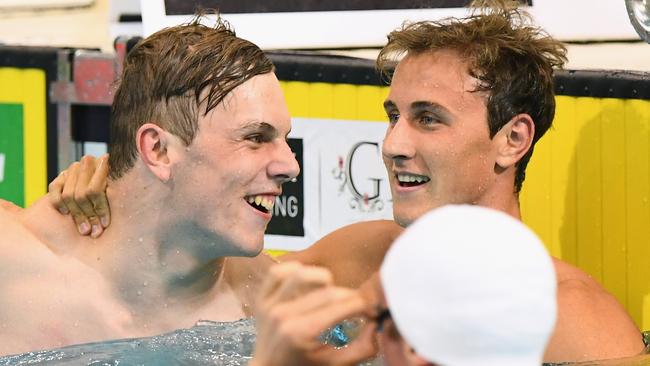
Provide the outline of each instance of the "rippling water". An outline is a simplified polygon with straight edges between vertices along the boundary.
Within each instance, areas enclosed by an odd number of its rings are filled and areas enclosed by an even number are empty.
[[[199,321],[193,328],[177,330],[169,333],[147,338],[125,339],[85,344],[10,356],[0,357],[0,366],[47,365],[137,366],[142,365],[208,365],[231,366],[247,365],[253,354],[255,339],[255,323],[253,319],[246,319],[234,322]],[[575,363],[570,365],[582,366],[650,366],[650,348],[646,348],[646,354],[624,359]],[[332,332],[323,336],[324,342],[337,346],[341,339],[336,338],[342,330],[335,328]],[[379,366],[383,364],[380,359],[363,365],[366,366]],[[650,340],[650,332],[645,336]]]
[[[85,344],[4,357],[0,357],[0,366],[43,365],[59,365],[126,366],[153,365],[157,366],[176,365],[207,365],[230,366],[247,365],[253,355],[255,339],[255,323],[253,319],[245,319],[234,322],[223,322],[201,321],[191,328],[178,330],[165,334],[147,338],[125,339]],[[333,343],[340,333],[334,333],[324,336],[329,343]],[[361,366],[382,366],[379,359]]]
[[[157,336],[147,338],[127,339],[85,344],[0,358],[0,365],[91,365],[95,366],[112,365],[223,365],[233,366],[246,365],[252,356],[255,339],[255,323],[251,318],[235,322],[223,323],[207,321],[202,321],[190,329],[183,329]]]

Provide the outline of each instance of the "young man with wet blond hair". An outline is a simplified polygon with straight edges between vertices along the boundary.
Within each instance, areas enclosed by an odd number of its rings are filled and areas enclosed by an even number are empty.
[[[239,38],[220,20],[214,28],[196,22],[164,29],[138,43],[126,58],[120,84],[114,99],[111,127],[110,180],[102,183],[112,210],[111,223],[119,228],[94,239],[77,233],[90,232],[96,238],[109,218],[98,215],[73,227],[45,199],[20,212],[0,208],[1,247],[0,355],[102,340],[149,336],[192,326],[200,319],[230,321],[250,317],[259,280],[273,260],[261,254],[264,232],[271,217],[269,206],[281,192],[281,184],[297,176],[300,169],[285,139],[291,128],[287,106],[271,62],[255,44]],[[105,161],[99,171],[109,172]]]

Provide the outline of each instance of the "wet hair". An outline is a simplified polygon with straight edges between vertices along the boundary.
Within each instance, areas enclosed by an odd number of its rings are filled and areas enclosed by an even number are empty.
[[[199,114],[205,115],[213,109],[234,89],[254,76],[274,71],[273,64],[258,46],[237,36],[227,23],[218,18],[214,27],[199,24],[203,16],[197,16],[189,23],[160,30],[141,41],[130,51],[123,64],[123,69],[118,88],[115,94],[112,109],[109,150],[110,177],[117,180],[133,167],[138,155],[135,142],[137,130],[145,123],[153,123],[175,135],[187,146],[191,144],[199,128],[198,124]]]
[[[399,56],[447,50],[456,51],[468,64],[468,73],[479,81],[475,91],[487,93],[488,125],[491,139],[509,121],[519,113],[529,114],[535,124],[535,132],[531,148],[517,163],[514,186],[515,192],[519,192],[525,177],[525,170],[536,143],[551,126],[555,111],[554,84],[553,69],[562,67],[567,60],[565,46],[550,36],[542,29],[531,24],[530,15],[517,8],[518,3],[504,0],[484,0],[471,3],[472,14],[465,18],[448,18],[438,21],[424,21],[406,24],[388,35],[388,43],[381,51],[377,60],[377,68],[390,78]]]

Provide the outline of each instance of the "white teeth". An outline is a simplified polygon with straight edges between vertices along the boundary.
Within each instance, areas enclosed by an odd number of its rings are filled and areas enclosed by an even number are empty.
[[[275,200],[269,199],[264,199],[261,204],[267,211],[271,211],[274,205]]]
[[[260,206],[261,206],[267,210],[267,211],[271,211],[274,205],[275,201],[275,199],[260,195],[255,195],[257,196],[249,196],[247,199],[248,203],[253,204]]]
[[[397,178],[399,182],[406,183],[418,182],[419,183],[428,182],[430,179],[428,177],[424,176],[409,174],[397,174]]]

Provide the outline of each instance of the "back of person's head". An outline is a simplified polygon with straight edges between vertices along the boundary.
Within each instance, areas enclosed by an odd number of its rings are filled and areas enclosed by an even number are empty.
[[[513,117],[521,113],[529,114],[535,123],[535,132],[531,148],[516,165],[515,191],[519,192],[525,176],[525,169],[533,151],[534,145],[551,126],[555,111],[553,68],[562,67],[566,61],[566,47],[541,29],[532,25],[528,14],[517,8],[518,2],[503,0],[484,0],[471,3],[473,14],[466,18],[448,18],[438,21],[424,21],[404,24],[402,28],[388,34],[388,43],[381,51],[377,60],[378,69],[388,75],[399,57],[410,54],[419,54],[441,50],[455,50],[468,64],[468,73],[480,81],[475,91],[487,92],[488,125],[492,137]]]
[[[154,123],[180,138],[184,144],[190,145],[199,129],[198,120],[200,114],[205,115],[218,105],[228,93],[254,76],[271,72],[274,68],[272,63],[257,45],[237,37],[227,24],[218,19],[215,26],[211,27],[200,24],[200,16],[190,23],[163,29],[139,42],[129,53],[124,62],[119,85],[114,98],[110,134],[110,175],[113,180],[121,177],[133,166],[138,156],[135,141],[137,129],[145,123]]]
[[[381,282],[388,307],[395,325],[402,337],[420,357],[435,364],[450,366],[530,366],[541,364],[546,346],[553,330],[556,318],[556,278],[552,261],[543,245],[533,232],[518,221],[502,212],[477,206],[447,206],[431,211],[413,223],[395,242],[388,251],[380,271]]]

